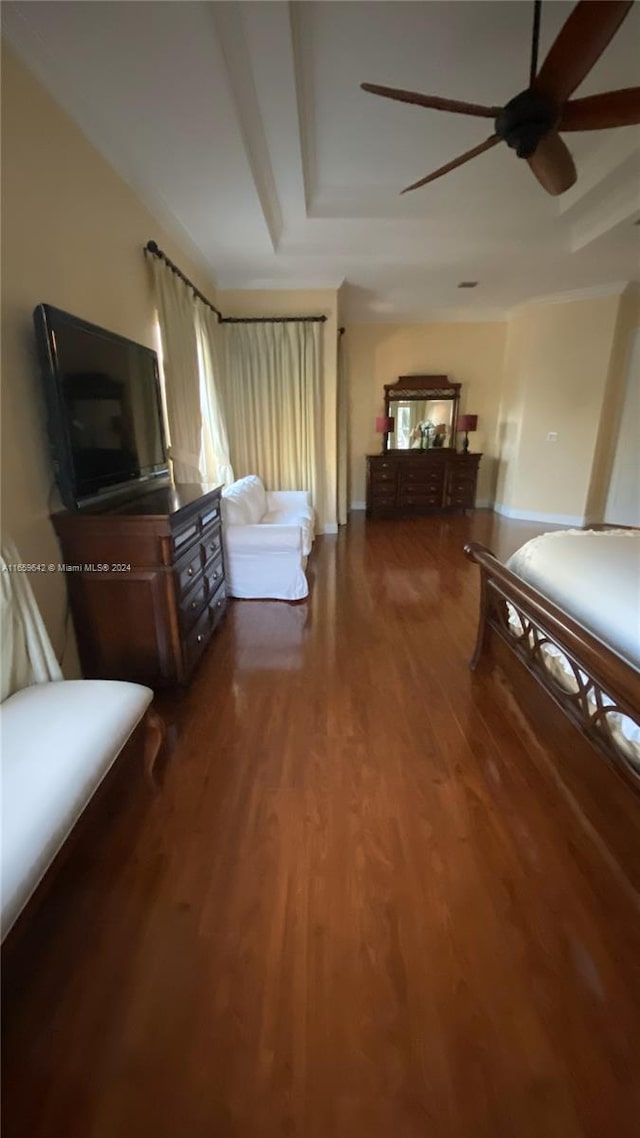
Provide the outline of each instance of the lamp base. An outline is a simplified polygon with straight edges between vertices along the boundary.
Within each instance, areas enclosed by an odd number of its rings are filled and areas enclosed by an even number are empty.
[[[465,437],[463,441],[462,449],[462,453],[466,454],[469,450],[469,443],[468,432],[465,432]]]

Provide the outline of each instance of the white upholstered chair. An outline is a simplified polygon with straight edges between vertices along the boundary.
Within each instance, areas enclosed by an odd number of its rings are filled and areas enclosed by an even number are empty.
[[[315,514],[307,491],[266,491],[259,476],[250,475],[235,482],[223,491],[221,500],[226,574],[229,595],[245,599],[277,599],[291,601],[302,599],[309,594],[305,571],[314,538]]]

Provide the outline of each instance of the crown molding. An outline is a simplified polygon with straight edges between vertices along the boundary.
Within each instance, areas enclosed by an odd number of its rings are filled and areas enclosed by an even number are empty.
[[[512,307],[508,313],[508,318],[529,307],[550,304],[559,304],[582,300],[602,298],[614,295],[621,295],[627,287],[636,282],[622,281],[596,286],[592,286],[579,289],[568,290],[564,292],[539,296],[524,301]]]
[[[336,291],[345,283],[344,278],[330,277],[306,277],[270,278],[253,277],[249,280],[221,274],[218,279],[217,291],[306,291],[327,290]]]
[[[499,308],[473,309],[428,309],[418,317],[414,314],[405,316],[401,313],[385,314],[375,318],[368,316],[364,318],[345,315],[344,322],[348,325],[372,325],[421,326],[425,324],[453,324],[462,323],[469,324],[504,323],[508,320],[509,314],[508,310]]]

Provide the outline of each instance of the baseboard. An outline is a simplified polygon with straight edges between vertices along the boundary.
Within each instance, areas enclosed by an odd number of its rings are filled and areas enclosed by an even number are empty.
[[[351,501],[349,508],[352,511],[364,511],[366,508],[366,501]]]
[[[318,533],[325,535],[338,534],[338,523],[326,523],[323,527]]]
[[[496,502],[493,507],[495,513],[510,519],[527,521],[582,528],[584,524],[584,516],[556,514],[535,511],[512,509]]]

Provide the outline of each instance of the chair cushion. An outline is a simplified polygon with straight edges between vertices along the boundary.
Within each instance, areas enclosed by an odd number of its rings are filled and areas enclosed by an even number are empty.
[[[223,520],[229,525],[256,524],[260,522],[267,509],[266,493],[261,479],[255,475],[250,475],[236,481],[222,492],[222,506]]]
[[[79,680],[36,684],[14,694],[0,706],[0,736],[2,763],[2,913],[3,935],[7,932],[26,903],[87,804],[145,712],[154,695],[149,688],[128,682]]]
[[[302,530],[302,552],[305,557],[310,554],[314,535],[314,512],[311,506],[305,505],[292,505],[272,510],[266,513],[262,519],[262,524],[274,525],[299,525]]]

